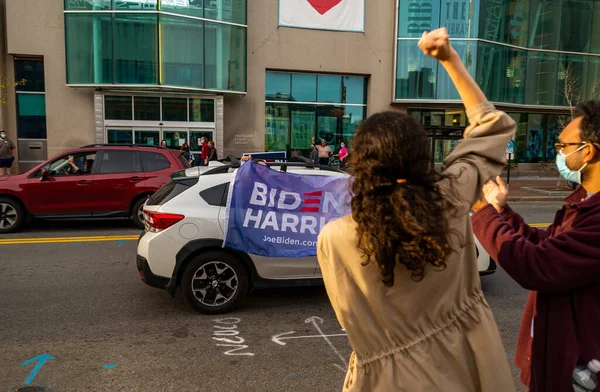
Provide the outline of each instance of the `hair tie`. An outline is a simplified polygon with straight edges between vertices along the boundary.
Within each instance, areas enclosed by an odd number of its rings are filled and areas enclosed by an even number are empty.
[[[407,182],[407,180],[405,179],[398,179],[395,181],[399,184],[406,184]]]

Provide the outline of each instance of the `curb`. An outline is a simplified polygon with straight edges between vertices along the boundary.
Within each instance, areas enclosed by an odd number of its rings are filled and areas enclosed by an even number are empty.
[[[566,197],[560,196],[518,196],[514,197],[509,197],[508,202],[532,202],[549,201],[553,201],[564,202],[565,198]]]
[[[548,191],[541,189],[530,187],[521,187],[521,190],[524,191],[528,192],[547,196],[558,197],[562,197],[564,198],[570,195],[573,192],[565,191]]]

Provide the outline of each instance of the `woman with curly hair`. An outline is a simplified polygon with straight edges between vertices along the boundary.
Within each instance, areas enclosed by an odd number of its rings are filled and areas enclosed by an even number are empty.
[[[424,53],[440,61],[452,79],[464,103],[470,122],[463,139],[445,161],[441,172],[435,171],[431,159],[427,133],[413,117],[396,112],[375,113],[361,124],[353,141],[352,214],[330,223],[323,228],[318,239],[318,259],[328,295],[339,321],[346,331],[353,349],[343,391],[442,391],[446,392],[515,391],[507,359],[492,313],[482,293],[478,271],[476,250],[469,215],[470,208],[479,198],[483,184],[500,173],[505,163],[505,148],[517,129],[514,121],[504,113],[495,110],[472,78],[451,46],[445,28],[423,34],[419,44]]]

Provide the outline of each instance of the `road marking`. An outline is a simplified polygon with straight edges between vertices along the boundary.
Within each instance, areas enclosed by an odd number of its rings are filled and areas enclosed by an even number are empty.
[[[21,366],[26,366],[35,363],[35,365],[33,369],[26,380],[24,386],[28,386],[32,383],[34,378],[46,362],[50,360],[54,360],[55,358],[48,354],[41,354],[26,361],[21,364]]]
[[[0,245],[23,244],[31,244],[54,243],[74,243],[91,242],[114,241],[137,241],[140,235],[121,235],[119,236],[92,236],[70,237],[60,237],[38,238],[13,238],[0,240]]]
[[[288,344],[284,342],[284,340],[293,339],[301,339],[314,338],[335,337],[347,337],[347,334],[336,334],[314,335],[292,336],[284,336],[295,333],[295,331],[291,331],[272,336],[271,341],[282,346]]]
[[[550,223],[532,223],[534,224],[529,224],[530,227],[537,228],[546,228],[550,226],[552,224]]]
[[[18,238],[4,239],[0,240],[0,245],[32,244],[53,243],[71,243],[94,242],[119,241],[119,247],[126,241],[136,241],[139,239],[139,235],[121,235],[119,236],[91,236],[69,237],[57,237],[35,238]],[[530,227],[537,228],[546,228],[552,224],[549,223],[534,223],[529,225]]]

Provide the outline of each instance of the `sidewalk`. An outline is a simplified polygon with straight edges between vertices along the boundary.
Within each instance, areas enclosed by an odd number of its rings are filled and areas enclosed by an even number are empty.
[[[509,185],[510,194],[509,201],[533,202],[544,201],[563,201],[573,190],[569,188],[566,181],[557,177],[552,178],[526,177],[511,178]],[[507,177],[503,176],[505,182]]]

